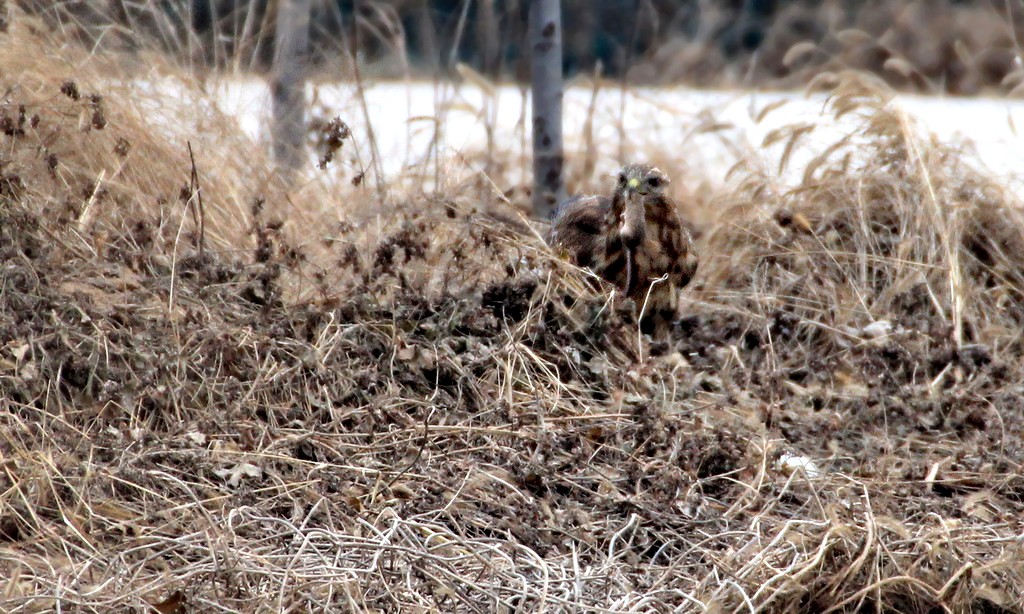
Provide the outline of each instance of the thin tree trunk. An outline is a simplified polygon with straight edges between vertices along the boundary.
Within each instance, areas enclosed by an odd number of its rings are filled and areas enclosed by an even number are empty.
[[[498,78],[498,69],[500,57],[500,36],[498,26],[498,21],[495,9],[494,0],[477,0],[477,25],[476,38],[480,73],[494,81]]]
[[[416,7],[418,14],[416,22],[416,32],[418,40],[418,49],[419,55],[432,77],[436,77],[440,69],[441,50],[437,38],[437,30],[428,0],[417,0]]]
[[[531,52],[533,120],[533,165],[534,177],[533,208],[535,217],[545,218],[550,217],[556,203],[566,198],[563,181],[562,106],[563,93],[561,16],[559,0],[530,0],[530,29],[529,36]]]
[[[306,108],[305,91],[305,65],[309,48],[309,29],[312,0],[278,0],[273,71],[271,87],[273,112],[272,135],[275,160],[280,170],[290,175],[300,168],[304,161],[306,132],[305,125]]]

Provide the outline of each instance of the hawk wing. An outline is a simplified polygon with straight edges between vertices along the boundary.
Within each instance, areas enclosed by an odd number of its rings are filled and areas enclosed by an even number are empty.
[[[698,263],[698,259],[692,237],[688,229],[682,225],[675,203],[668,199],[664,199],[657,208],[655,224],[659,231],[659,246],[664,252],[666,268],[657,272],[661,274],[668,273],[671,280],[677,288],[681,288],[689,284],[695,274]]]
[[[626,291],[643,310],[640,325],[642,331],[654,334],[666,334],[677,316],[678,291],[690,282],[696,270],[697,260],[690,232],[682,225],[674,203],[669,199],[660,196],[647,200],[646,205],[647,237],[633,255],[633,278],[640,281]],[[668,278],[661,283],[651,284],[664,277]]]
[[[687,228],[681,226],[678,235],[678,244],[679,256],[676,261],[675,268],[673,276],[678,287],[681,288],[689,284],[692,280],[698,267],[699,259],[691,234]]]
[[[575,265],[585,267],[598,268],[602,265],[605,242],[605,219],[611,203],[610,198],[588,195],[572,197],[561,203],[555,213],[551,228],[547,237],[548,243],[558,251],[564,251]]]

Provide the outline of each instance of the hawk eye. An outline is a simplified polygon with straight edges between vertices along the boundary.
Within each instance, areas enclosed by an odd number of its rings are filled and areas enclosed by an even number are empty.
[[[662,184],[662,179],[658,177],[652,177],[647,180],[648,185],[652,188],[659,188]]]
[[[626,175],[624,174],[620,174],[618,178],[619,183],[621,184],[625,184],[627,180]]]

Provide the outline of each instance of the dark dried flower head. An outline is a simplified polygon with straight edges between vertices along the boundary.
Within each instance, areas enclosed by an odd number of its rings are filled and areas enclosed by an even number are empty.
[[[128,154],[131,148],[131,144],[127,139],[123,137],[119,137],[115,145],[114,149],[114,153],[121,158],[125,158]]]
[[[68,80],[63,82],[60,89],[61,93],[75,101],[79,100],[81,96],[77,85],[74,81]]]

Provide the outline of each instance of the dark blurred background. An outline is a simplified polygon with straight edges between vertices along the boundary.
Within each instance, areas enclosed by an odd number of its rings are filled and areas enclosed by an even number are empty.
[[[683,83],[709,87],[749,86],[796,87],[824,72],[852,68],[872,71],[898,88],[966,94],[1013,88],[1024,27],[1024,3],[1020,0],[674,0],[562,0],[566,75],[597,72],[639,84]],[[353,56],[375,77],[450,75],[459,61],[492,78],[522,81],[527,78],[524,42],[528,0],[312,0],[312,66],[338,73]],[[157,46],[167,52],[210,67],[263,71],[272,59],[276,0],[21,0],[18,5],[47,19],[86,44],[129,49]]]

